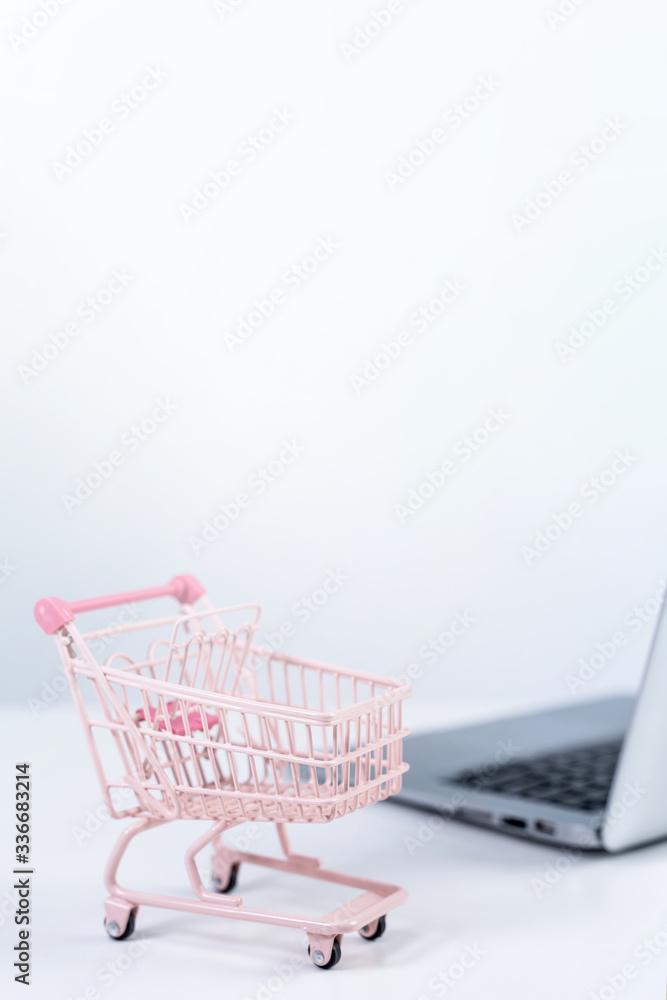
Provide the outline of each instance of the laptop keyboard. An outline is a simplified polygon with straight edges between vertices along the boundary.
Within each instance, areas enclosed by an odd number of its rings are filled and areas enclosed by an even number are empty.
[[[622,739],[580,747],[572,750],[555,752],[501,765],[491,773],[489,766],[463,772],[443,780],[479,790],[511,795],[589,811],[597,811],[605,806],[622,743]]]

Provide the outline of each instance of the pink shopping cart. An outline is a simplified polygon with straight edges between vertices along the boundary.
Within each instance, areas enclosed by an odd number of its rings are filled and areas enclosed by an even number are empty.
[[[342,934],[356,931],[371,941],[385,931],[385,914],[405,901],[406,892],[399,887],[324,869],[319,859],[292,853],[286,830],[287,823],[325,823],[398,793],[406,766],[402,759],[402,741],[409,731],[401,723],[401,701],[410,695],[410,686],[397,680],[282,654],[253,643],[260,610],[257,604],[214,609],[197,580],[185,573],[160,587],[69,603],[53,597],[38,601],[34,615],[45,632],[55,637],[109,813],[115,818],[132,818],[115,845],[106,867],[105,927],[111,937],[121,940],[132,934],[140,905],[295,927],[307,932],[309,957],[318,968],[331,968],[340,960]],[[212,826],[185,851],[185,867],[195,899],[132,890],[117,884],[117,868],[131,841],[139,834],[175,819],[209,820]],[[244,907],[241,897],[232,894],[241,863],[255,864],[360,889],[363,894],[318,919]],[[181,605],[178,616],[132,621],[82,633],[75,627],[75,614],[166,596],[174,597]],[[236,850],[222,842],[223,832],[247,821],[276,823],[282,859]],[[117,636],[134,632],[141,652],[114,652],[102,662],[91,652]],[[205,889],[194,858],[208,844],[213,844],[212,891]]]

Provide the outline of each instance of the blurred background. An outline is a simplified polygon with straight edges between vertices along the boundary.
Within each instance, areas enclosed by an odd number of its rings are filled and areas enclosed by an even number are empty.
[[[27,706],[46,697],[58,670],[54,649],[32,620],[33,602],[49,594],[72,600],[161,583],[184,571],[200,577],[214,603],[262,602],[261,641],[292,652],[392,675],[410,673],[419,701],[524,703],[587,697],[633,686],[641,670],[667,565],[664,305],[667,285],[665,60],[663,34],[651,27],[650,5],[586,2],[443,5],[433,0],[383,3],[223,0],[183,8],[156,2],[24,3],[2,4],[0,270],[2,276],[4,525],[0,534],[3,698]]]

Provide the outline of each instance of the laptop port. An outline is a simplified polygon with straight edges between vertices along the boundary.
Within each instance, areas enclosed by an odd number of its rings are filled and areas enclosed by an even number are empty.
[[[546,835],[555,835],[556,830],[555,825],[547,822],[537,820],[534,825],[536,831]]]
[[[482,823],[487,822],[491,822],[492,818],[491,812],[481,810],[466,808],[460,808],[455,814],[458,818],[472,822],[478,822]]]
[[[526,828],[527,824],[524,820],[514,817],[502,817],[502,824],[510,826],[520,828]]]

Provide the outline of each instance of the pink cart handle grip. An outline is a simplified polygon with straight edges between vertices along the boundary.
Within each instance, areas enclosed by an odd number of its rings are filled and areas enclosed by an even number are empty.
[[[74,621],[76,614],[164,596],[174,597],[181,604],[191,604],[205,593],[205,589],[193,575],[181,574],[176,576],[166,585],[80,601],[67,602],[55,597],[39,600],[35,606],[34,613],[36,621],[47,634],[52,634],[69,622]]]

